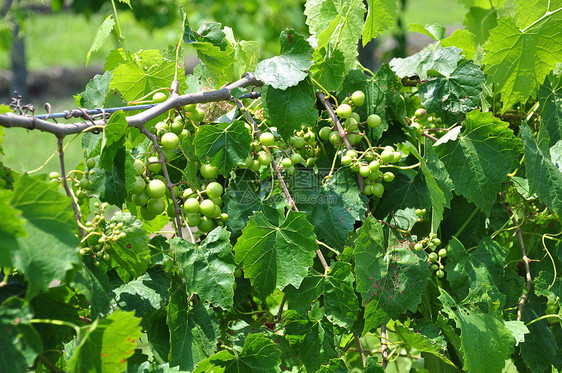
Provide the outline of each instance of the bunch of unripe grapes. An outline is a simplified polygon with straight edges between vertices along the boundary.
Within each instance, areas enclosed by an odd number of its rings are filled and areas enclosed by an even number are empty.
[[[94,168],[96,164],[95,159],[91,158],[85,161],[86,170],[80,179],[72,179],[75,181],[73,185],[74,194],[78,202],[82,202],[87,196],[87,192],[91,190],[93,186],[92,182],[88,179],[91,175],[95,174],[96,170]],[[61,182],[60,173],[54,171],[49,174],[49,179],[53,182]],[[73,171],[72,173],[77,171]]]
[[[113,223],[107,224],[104,215],[104,211],[108,205],[107,203],[94,202],[94,207],[96,210],[93,219],[85,224],[85,229],[86,235],[85,246],[80,249],[80,256],[91,255],[94,260],[93,264],[97,267],[101,264],[101,260],[108,262],[110,260],[110,256],[107,251],[108,245],[126,237],[127,233],[123,230],[124,226],[124,222]]]
[[[430,263],[430,268],[438,278],[443,278],[445,275],[443,260],[446,258],[447,254],[446,248],[440,248],[441,242],[435,233],[431,233],[428,237],[422,240],[415,243],[413,248],[417,251],[425,250],[428,254],[428,258]],[[417,209],[415,214],[419,217],[423,216],[423,210]]]
[[[342,120],[341,123],[351,145],[355,145],[361,141],[363,137],[363,133],[362,129],[365,124],[370,128],[376,128],[381,124],[382,120],[380,116],[376,114],[370,114],[365,122],[361,122],[360,115],[353,111],[356,108],[363,105],[365,101],[365,94],[361,91],[355,91],[340,104],[335,111],[338,117]],[[325,126],[320,129],[319,134],[320,139],[324,141],[330,141],[334,146],[338,146],[342,145],[342,138],[337,130],[331,126]]]
[[[167,192],[166,186],[163,180],[157,178],[149,179],[145,174],[146,170],[150,171],[151,175],[160,171],[162,167],[157,157],[150,157],[148,167],[141,159],[136,159],[133,164],[135,171],[135,180],[133,186],[133,193],[131,197],[132,202],[141,207],[140,210],[141,216],[146,220],[152,220],[162,213],[166,210],[166,204],[164,198]],[[173,212],[173,204],[171,204],[171,209]],[[175,192],[179,192],[176,186]]]
[[[190,227],[197,227],[199,231],[205,233],[210,231],[218,225],[224,224],[228,218],[228,214],[222,212],[221,208],[223,204],[222,197],[224,190],[222,185],[218,182],[212,181],[207,184],[205,190],[202,192],[195,191],[191,188],[185,189],[182,195],[184,199],[182,209],[185,216],[186,224]],[[205,192],[206,198],[202,197]]]
[[[184,139],[184,138],[190,134],[190,130],[186,126],[185,118],[189,118],[194,122],[199,122],[205,119],[205,112],[194,104],[191,104],[184,107],[184,111],[178,112],[176,116],[165,121],[161,121],[157,123],[152,127],[149,130],[158,137],[161,148],[164,155],[167,159],[172,159],[174,155],[174,151]]]

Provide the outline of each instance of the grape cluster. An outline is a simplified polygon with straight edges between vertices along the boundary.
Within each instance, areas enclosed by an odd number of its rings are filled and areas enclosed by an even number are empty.
[[[125,224],[122,222],[106,224],[104,212],[108,205],[107,203],[94,202],[94,207],[96,210],[93,219],[85,224],[86,237],[83,241],[84,245],[80,250],[80,256],[92,255],[95,267],[101,264],[101,260],[108,262],[111,259],[107,249],[110,244],[126,238],[127,234],[123,229]]]
[[[217,182],[213,181],[208,183],[204,191],[207,198],[203,198],[203,193],[189,188],[185,189],[182,194],[184,201],[182,207],[186,222],[189,227],[197,227],[199,231],[206,233],[214,229],[217,224],[222,225],[228,218],[228,214],[222,212],[221,208],[223,204],[222,197],[224,190],[222,185]]]
[[[438,248],[441,244],[441,240],[437,238],[437,234],[431,233],[429,236],[422,240],[415,243],[413,248],[417,251],[425,250],[428,254],[428,258],[430,265],[431,270],[435,273],[436,277],[441,278],[445,276],[443,260],[446,258],[447,254],[446,248]],[[423,215],[422,210],[417,209],[416,212],[417,216]]]

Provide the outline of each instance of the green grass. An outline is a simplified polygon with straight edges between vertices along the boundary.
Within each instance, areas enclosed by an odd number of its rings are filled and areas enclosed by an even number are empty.
[[[59,161],[58,154],[49,159],[57,150],[57,140],[55,136],[48,133],[37,131],[31,131],[20,128],[3,128],[4,134],[1,145],[3,149],[4,155],[0,155],[0,162],[18,172],[28,172],[43,166],[39,173],[48,173],[52,171],[59,171]],[[70,136],[65,139],[64,143],[66,147],[65,152],[65,165],[67,172],[72,169],[83,159],[82,154],[80,135],[75,140],[74,136]],[[74,99],[72,97],[50,101],[53,106],[53,111],[57,112],[74,106]]]
[[[67,13],[58,13],[54,14],[36,14],[27,19],[24,27],[26,46],[26,55],[29,71],[43,70],[53,66],[62,67],[75,67],[86,66],[86,57],[98,28],[107,15],[103,14],[97,14],[88,19],[83,15]],[[180,23],[150,32],[137,23],[133,16],[128,12],[121,12],[119,18],[123,31],[128,49],[134,51],[141,49],[165,49],[168,45],[179,41],[182,31]],[[102,64],[111,49],[118,47],[115,38],[111,35],[101,50],[92,55],[89,64]],[[9,55],[7,51],[0,51],[0,71],[9,69]]]

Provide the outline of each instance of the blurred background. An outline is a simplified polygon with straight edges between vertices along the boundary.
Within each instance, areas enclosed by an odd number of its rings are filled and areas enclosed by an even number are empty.
[[[116,35],[111,35],[100,50],[92,55],[87,66],[86,57],[98,29],[106,17],[113,13],[112,2],[108,0],[1,0],[0,35],[0,104],[9,105],[15,90],[23,97],[23,103],[33,103],[36,114],[45,114],[44,103],[50,103],[54,113],[77,108],[73,95],[81,92],[92,77],[103,72],[104,61],[110,50],[118,47]],[[124,0],[115,0],[119,19],[128,50],[166,49],[168,45],[178,42],[183,32],[177,4],[182,6],[192,27],[196,29],[204,22],[215,21],[231,27],[237,40],[257,40],[262,49],[262,58],[269,58],[279,52],[279,32],[290,27],[308,36],[308,31],[303,13],[305,0],[184,0],[176,2],[165,0],[130,0],[132,10]],[[425,35],[407,32],[409,23],[431,24],[436,23],[446,26],[448,34],[461,27],[466,10],[462,3],[471,3],[464,0],[397,0],[400,8],[396,27],[379,37],[364,49],[360,49],[360,59],[365,66],[375,70],[383,63],[395,57],[404,57],[420,50],[432,40]],[[2,145],[5,154],[0,156],[0,162],[19,172],[26,172],[43,166],[41,173],[59,169],[57,157],[49,158],[56,150],[56,140],[53,135],[35,132],[31,135],[24,129],[4,129]],[[68,145],[66,159],[68,166],[73,167],[82,159],[79,138],[64,140]],[[198,63],[194,53],[187,45],[185,50],[187,74]]]

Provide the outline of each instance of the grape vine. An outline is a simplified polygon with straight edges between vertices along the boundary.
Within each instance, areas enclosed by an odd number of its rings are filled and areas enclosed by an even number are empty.
[[[41,170],[20,173],[3,165],[0,169],[0,362],[0,371],[137,372],[378,372],[386,370],[405,372],[541,372],[561,370],[562,311],[560,307],[562,244],[562,72],[561,2],[467,2],[467,27],[446,37],[442,25],[409,25],[434,40],[428,47],[406,58],[394,58],[374,73],[357,63],[356,44],[368,42],[393,24],[397,13],[395,1],[307,0],[304,12],[309,36],[290,29],[280,32],[280,55],[260,60],[258,42],[237,40],[232,29],[212,21],[193,30],[181,8],[177,9],[184,22],[176,44],[160,51],[115,49],[107,56],[104,74],[95,76],[75,99],[79,107],[66,115],[37,115],[16,96],[11,105],[0,105],[0,134],[15,127],[52,133],[56,138],[61,170],[44,174]],[[64,141],[70,137],[81,141],[85,159],[70,170],[65,167]],[[189,48],[196,52],[200,61],[193,74],[182,75],[183,50]],[[89,53],[98,50],[113,27],[103,24]],[[479,24],[487,30],[473,29],[479,16],[495,18]],[[58,122],[71,117],[81,118],[73,123]],[[116,22],[120,38],[127,32]]]

